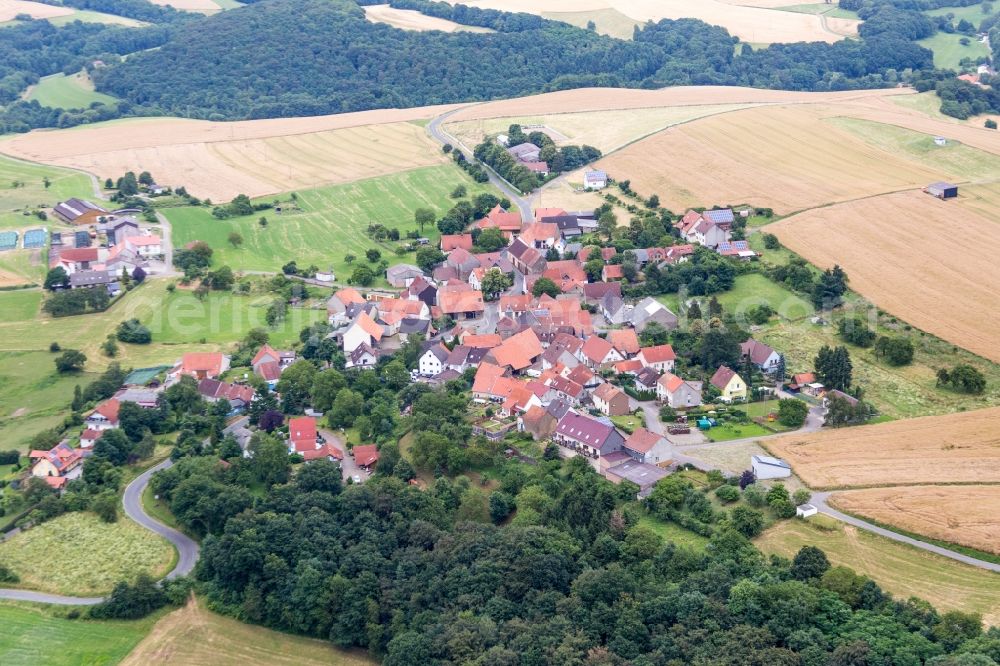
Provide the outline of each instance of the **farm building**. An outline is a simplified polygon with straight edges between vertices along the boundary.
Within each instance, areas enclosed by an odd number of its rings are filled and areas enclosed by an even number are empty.
[[[817,514],[818,510],[814,505],[808,504],[799,505],[796,509],[796,517],[807,518]]]
[[[102,216],[108,215],[108,211],[88,201],[72,198],[64,202],[57,204],[53,211],[57,216],[69,224],[80,225],[85,225],[96,224]]]
[[[958,186],[950,183],[942,182],[937,182],[929,185],[925,188],[925,192],[940,199],[946,199],[958,197]]]
[[[757,455],[751,456],[751,468],[757,480],[761,480],[790,477],[791,473],[791,467],[787,462],[781,459],[769,456]]]
[[[596,170],[585,171],[584,178],[584,189],[602,189],[607,186],[607,175],[604,171]]]

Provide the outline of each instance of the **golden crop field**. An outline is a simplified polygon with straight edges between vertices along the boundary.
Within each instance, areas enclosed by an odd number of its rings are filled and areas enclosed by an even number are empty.
[[[292,665],[315,666],[368,666],[375,663],[362,653],[339,650],[327,642],[283,633],[258,626],[249,625],[202,608],[198,600],[193,598],[185,607],[171,612],[156,623],[150,632],[120,664],[124,666],[147,666],[151,664],[184,664],[190,666],[274,666]]]
[[[418,31],[438,30],[445,32],[475,32],[484,33],[493,31],[487,28],[463,25],[446,19],[430,16],[414,10],[406,10],[393,8],[387,4],[381,5],[369,5],[364,7],[366,18],[371,21],[383,23],[400,29]]]
[[[206,13],[212,13],[217,12],[221,9],[219,5],[211,0],[149,0],[154,4],[166,6],[167,5],[179,10]]]
[[[768,227],[788,247],[822,268],[839,263],[848,273],[851,287],[879,307],[918,328],[992,360],[1000,362],[1000,330],[995,326],[1000,298],[993,281],[984,278],[994,274],[996,261],[992,251],[1000,242],[1000,210],[978,203],[979,211],[959,200],[942,201],[914,190],[809,210]],[[996,192],[991,189],[985,192],[995,198]]]
[[[1000,487],[996,486],[930,486],[879,488],[838,492],[830,497],[830,504],[840,510],[933,538],[963,545],[984,551],[1000,554]]]
[[[75,11],[71,8],[46,4],[24,0],[0,0],[0,23],[13,20],[18,14],[26,14],[36,19],[43,19],[72,14]]]
[[[404,111],[386,111],[323,117],[219,123],[178,119],[144,119],[108,123],[65,131],[28,133],[0,143],[0,151],[24,159],[80,169],[102,178],[114,177],[128,170],[152,172],[159,182],[186,187],[194,196],[227,201],[239,193],[258,196],[310,187],[347,182],[443,162],[444,156],[419,125],[404,121],[434,115],[434,111],[415,109]]]
[[[608,10],[613,10],[637,22],[656,21],[663,19],[693,18],[726,28],[729,32],[747,42],[760,43],[815,41],[834,42],[847,37],[856,35],[859,22],[851,19],[829,18],[824,21],[814,14],[779,11],[762,6],[752,6],[745,0],[699,0],[695,3],[688,0],[549,0],[543,4],[535,0],[466,0],[462,3],[478,7],[553,16],[562,13],[584,14],[593,12],[596,18],[605,17]],[[765,5],[771,6],[772,0],[764,0]]]
[[[896,421],[880,424],[828,430],[810,434],[791,434],[768,442],[767,448],[790,463],[797,474],[813,489],[939,483],[1000,483],[1000,407],[974,411]]]

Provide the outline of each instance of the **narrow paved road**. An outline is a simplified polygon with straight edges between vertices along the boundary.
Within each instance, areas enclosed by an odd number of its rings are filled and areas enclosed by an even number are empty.
[[[535,218],[530,201],[519,194],[505,181],[498,176],[489,166],[483,165],[491,183],[501,191],[519,209],[523,222],[530,222]],[[473,157],[472,150],[463,144],[456,138],[443,129],[442,123],[461,109],[455,109],[438,116],[431,120],[427,126],[427,130],[433,138],[443,145],[448,144],[452,145],[454,149],[461,150],[469,159]]]
[[[832,492],[814,492],[810,501],[820,512],[846,523],[892,540],[899,542],[966,564],[1000,573],[1000,564],[977,559],[949,549],[906,536],[839,511],[829,506],[827,501]]]
[[[199,552],[199,545],[189,537],[154,520],[144,512],[142,505],[142,494],[154,473],[172,466],[173,462],[168,459],[145,471],[137,477],[126,487],[123,498],[124,511],[130,518],[142,526],[162,536],[172,543],[178,552],[178,560],[174,569],[166,575],[166,580],[189,574],[197,563]],[[104,598],[96,597],[77,597],[49,594],[27,590],[13,589],[0,589],[0,599],[23,601],[61,605],[94,605],[101,602]]]

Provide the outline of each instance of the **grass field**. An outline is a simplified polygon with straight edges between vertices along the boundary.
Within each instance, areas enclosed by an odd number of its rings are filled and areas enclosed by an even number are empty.
[[[94,85],[85,71],[69,76],[61,73],[43,77],[32,89],[28,99],[36,101],[43,106],[67,109],[85,109],[95,102],[110,104],[115,101],[115,97],[94,91]]]
[[[109,593],[116,583],[123,580],[133,580],[139,573],[147,573],[158,579],[166,574],[175,559],[174,548],[164,539],[122,516],[116,523],[104,523],[94,514],[87,512],[73,512],[44,523],[0,544],[0,557],[20,578],[20,587],[61,594],[84,596]]]
[[[162,614],[156,614],[138,621],[105,621],[69,620],[59,615],[66,610],[18,603],[2,602],[0,608],[0,662],[8,666],[58,666],[105,665],[116,664],[126,657],[149,632]]]
[[[767,442],[768,447],[774,454],[786,459],[801,478],[813,488],[831,488],[944,483],[1000,483],[1000,449],[997,445],[997,434],[1000,430],[1000,407],[977,411],[903,420],[880,424],[830,430],[809,434],[792,434]]]
[[[995,262],[991,248],[1000,243],[1000,214],[986,207],[977,210],[963,205],[962,199],[943,202],[918,191],[908,191],[811,210],[782,220],[767,228],[787,246],[821,268],[838,263],[847,271],[851,287],[871,302],[916,327],[994,361],[1000,361],[1000,329],[993,325],[995,312],[1000,308],[1000,294],[984,276],[992,274]],[[962,233],[953,233],[956,215],[962,220]],[[920,287],[920,297],[914,297],[915,285]]]
[[[938,68],[959,70],[961,60],[968,58],[975,62],[978,58],[989,55],[989,49],[975,38],[955,33],[950,34],[942,32],[937,32],[933,36],[919,40],[916,43],[933,51],[934,55],[934,65]],[[961,40],[967,40],[968,45],[962,45]]]
[[[988,624],[1000,624],[1000,575],[969,566],[847,526],[831,531],[821,530],[802,520],[787,520],[776,524],[754,542],[764,553],[775,553],[791,559],[802,546],[809,545],[820,547],[833,564],[846,566],[873,579],[884,589],[903,599],[914,596],[928,600],[938,609],[981,613]]]
[[[0,286],[7,287],[30,285],[42,286],[47,268],[45,260],[46,252],[39,249],[17,249],[0,252]],[[24,303],[27,299],[23,297],[16,297],[11,300],[15,303]],[[21,243],[23,239],[23,233],[20,233],[18,242]],[[15,311],[14,317],[19,316]]]
[[[4,314],[5,321],[25,321],[30,320],[38,316],[42,295],[40,290],[35,289],[31,290],[17,290],[0,292],[0,309]]]
[[[794,320],[812,316],[815,309],[807,300],[760,274],[748,274],[736,277],[733,289],[717,295],[718,301],[722,305],[724,312],[733,314],[742,319],[751,307],[768,304],[781,318]]]
[[[0,352],[0,441],[12,445],[6,448],[22,448],[27,440],[37,433],[60,424],[68,412],[75,384],[85,385],[96,377],[88,372],[77,375],[59,375],[56,371],[53,362],[55,355],[45,351],[27,352]]]
[[[236,620],[216,614],[202,607],[200,600],[192,599],[186,607],[171,612],[158,621],[144,640],[121,662],[123,666],[147,666],[151,664],[174,664],[228,666],[277,666],[288,665],[369,666],[376,663],[361,652],[351,652],[335,649],[330,643],[296,636],[242,623]]]
[[[457,185],[466,185],[471,196],[488,190],[488,186],[476,184],[459,169],[450,165],[440,165],[351,183],[298,192],[298,203],[303,212],[278,215],[266,212],[269,223],[265,228],[258,224],[259,215],[217,221],[205,208],[178,208],[164,211],[173,226],[174,243],[179,246],[193,240],[204,240],[216,251],[212,261],[217,265],[226,264],[246,270],[276,270],[293,258],[301,267],[313,263],[324,269],[332,266],[339,278],[344,279],[351,273],[344,259],[345,254],[354,254],[363,263],[366,249],[378,248],[389,263],[413,262],[413,255],[399,257],[392,252],[395,245],[378,245],[363,233],[369,223],[377,222],[389,228],[398,228],[404,238],[407,231],[417,228],[413,220],[413,210],[427,206],[441,215],[456,202],[448,196]],[[235,250],[226,240],[234,230],[244,237],[244,244]],[[428,226],[421,233],[432,238],[439,237],[436,227]]]
[[[704,433],[709,440],[715,442],[721,442],[752,437],[758,437],[772,433],[770,431],[755,423],[742,424],[734,423],[727,423],[712,428]]]
[[[94,198],[90,177],[80,172],[21,161],[0,156],[0,229],[9,229],[25,227],[35,222],[43,223],[33,217],[24,216],[21,211],[52,207],[59,201],[74,196],[88,198]],[[44,180],[47,176],[51,184],[45,189]]]
[[[998,500],[1000,489],[996,486],[918,486],[911,487],[879,488],[839,492],[831,496],[829,503],[837,509],[911,532],[1000,555],[1000,506]]]

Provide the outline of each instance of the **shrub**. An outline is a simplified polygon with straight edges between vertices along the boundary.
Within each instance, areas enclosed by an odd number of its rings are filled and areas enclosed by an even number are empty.
[[[748,507],[742,506],[737,506],[732,510],[730,518],[733,526],[736,530],[748,538],[752,538],[759,535],[763,531],[764,523],[764,517],[762,513]]]
[[[67,350],[55,359],[55,365],[58,372],[63,373],[76,372],[82,370],[88,358],[81,352],[77,350]]]
[[[863,318],[859,317],[844,319],[838,322],[838,333],[845,341],[860,347],[870,347],[874,342],[876,338],[876,333],[871,329]]]
[[[149,329],[140,323],[138,319],[133,318],[122,322],[118,325],[116,332],[117,339],[122,342],[134,344],[149,344],[151,341],[151,333]]]
[[[874,353],[882,358],[891,365],[896,366],[906,365],[912,362],[914,354],[914,347],[911,341],[907,338],[890,338],[886,336],[882,336],[875,342],[874,349]]]
[[[0,563],[0,582],[5,583],[16,583],[20,582],[19,577],[5,565],[2,563]]]
[[[715,494],[719,499],[725,503],[731,503],[737,501],[740,496],[740,491],[734,486],[728,485],[724,485],[719,487],[715,490]]]
[[[984,124],[984,128],[996,130],[998,126],[996,121],[992,119],[987,119]]]
[[[796,428],[801,427],[804,423],[808,414],[809,406],[803,401],[796,399],[786,399],[779,402],[778,419],[781,424],[790,427]]]
[[[20,454],[18,450],[5,450],[0,452],[0,465],[15,465],[19,462]]]
[[[780,241],[777,236],[771,233],[763,233],[763,240],[765,248],[775,250],[781,247]]]
[[[151,577],[145,574],[140,574],[133,586],[123,582],[116,584],[111,595],[103,602],[91,608],[90,616],[97,619],[136,619],[141,618],[162,607],[167,603],[167,596],[155,583]]]
[[[52,342],[49,347],[49,351],[53,353],[57,353],[61,351],[61,347],[59,343],[57,342]]]

